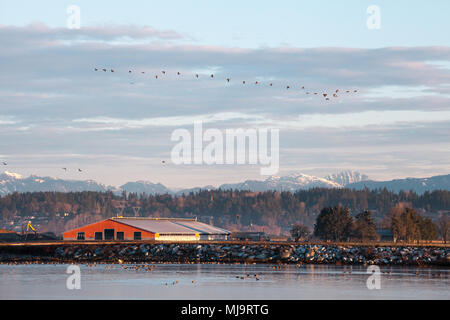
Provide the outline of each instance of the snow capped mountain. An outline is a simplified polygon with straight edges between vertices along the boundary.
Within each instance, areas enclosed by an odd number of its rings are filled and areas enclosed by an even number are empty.
[[[175,195],[180,195],[184,194],[187,195],[192,192],[192,193],[196,193],[200,191],[208,191],[217,189],[217,188],[211,185],[206,185],[208,186],[201,187],[187,188],[189,189],[172,190],[177,194]]]
[[[415,178],[397,179],[389,181],[375,181],[371,180],[348,184],[346,188],[356,189],[358,190],[363,189],[366,187],[370,189],[380,189],[385,188],[388,190],[395,192],[411,190],[419,194],[422,194],[427,191],[440,190],[450,190],[450,174],[446,175],[435,176],[428,178]]]
[[[5,170],[3,174],[0,174],[0,178],[6,177],[14,179],[23,179],[23,176],[17,173],[10,172],[6,171]]]
[[[19,174],[6,171],[0,175],[0,196],[16,192],[32,192],[47,191],[66,192],[89,191],[100,191],[98,192],[112,191],[115,193],[119,193],[124,190],[128,192],[154,194],[172,193],[170,189],[159,183],[156,184],[146,181],[129,182],[119,187],[109,186],[104,185],[91,180],[65,180],[52,177],[41,177],[34,175],[25,178]]]
[[[396,192],[403,190],[412,190],[420,194],[426,191],[441,190],[450,190],[450,175],[435,176],[428,178],[416,178],[398,179],[390,181],[377,181],[367,180],[367,176],[357,172],[345,171],[340,173],[329,175],[324,178],[298,173],[282,176],[272,176],[264,180],[247,180],[241,183],[229,184],[222,184],[219,188],[225,190],[249,190],[255,192],[272,191],[289,191],[293,192],[317,187],[322,188],[341,188],[362,189],[366,187],[370,189],[383,188]],[[219,189],[212,186],[198,187],[186,189],[171,190],[162,184],[145,181],[128,182],[119,187],[107,186],[91,180],[80,181],[76,180],[65,180],[52,177],[41,177],[33,175],[26,178],[19,174],[6,171],[0,175],[0,196],[16,192],[54,191],[61,192],[94,191],[111,191],[118,194],[123,191],[136,193],[159,194],[174,194],[179,195],[202,190],[210,190]]]
[[[253,180],[248,180],[244,182],[235,184],[225,184],[220,186],[221,189],[236,189],[240,190],[263,191],[273,190],[282,191],[293,191],[318,187],[325,188],[341,188],[341,185],[333,181],[327,180],[327,179],[300,173],[296,173],[281,177],[277,176],[272,176],[263,181]]]
[[[352,171],[349,170],[345,171],[326,176],[325,179],[335,182],[343,186],[347,186],[346,185],[351,183],[355,183],[368,180],[369,178],[368,176],[360,173],[356,171]]]
[[[73,180],[64,180],[52,177],[40,177],[33,175],[25,178],[19,174],[6,171],[2,174],[0,174],[0,195],[5,195],[14,192],[23,192],[46,191],[57,191],[61,192],[80,191],[105,191],[109,189],[107,187],[92,180],[81,181]]]
[[[159,194],[172,193],[172,191],[160,183],[153,183],[148,181],[144,181],[140,180],[142,181],[130,182],[129,182],[121,186],[120,185],[120,190],[126,191],[126,192],[130,193],[130,192],[139,194],[143,193],[150,194]]]

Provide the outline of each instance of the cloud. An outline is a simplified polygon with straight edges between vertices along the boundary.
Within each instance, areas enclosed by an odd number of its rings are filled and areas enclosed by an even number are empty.
[[[138,129],[149,127],[169,127],[192,126],[194,122],[201,122],[205,124],[214,124],[218,122],[225,122],[234,126],[237,121],[243,121],[256,127],[272,127],[282,129],[292,130],[314,128],[360,128],[372,126],[382,126],[382,127],[395,125],[432,123],[441,122],[450,122],[450,111],[439,111],[431,112],[419,111],[388,110],[384,111],[372,111],[332,114],[317,113],[311,114],[303,114],[299,116],[295,120],[287,119],[286,117],[272,118],[266,116],[242,113],[226,113],[207,114],[192,116],[183,116],[165,117],[147,118],[135,120],[131,119],[104,117],[86,118],[76,119],[72,121],[76,123],[94,124],[86,130],[105,130]]]
[[[0,125],[13,125],[19,123],[19,121],[18,121],[13,118],[9,116],[0,116]]]
[[[415,124],[419,125],[425,123],[446,122],[450,122],[450,111],[438,111],[434,112],[416,111],[404,111],[400,110],[388,111],[368,111],[357,113],[323,114],[318,113],[299,116],[297,120],[291,121],[280,121],[272,122],[273,125],[283,127],[290,129],[303,129],[316,127],[333,128],[361,128],[375,126],[389,126],[407,124]]]
[[[10,41],[14,43],[20,40],[26,42],[48,44],[48,41],[77,41],[75,40],[106,41],[123,40],[127,39],[131,40],[146,39],[177,40],[189,38],[187,36],[171,30],[159,30],[149,26],[120,25],[86,26],[79,29],[59,28],[52,28],[40,22],[36,22],[23,27],[15,26],[0,25],[0,41],[5,42]]]
[[[432,163],[412,172],[443,172],[447,163],[432,160],[449,156],[445,151],[431,150],[424,156],[421,146],[438,142],[449,150],[450,47],[396,47],[373,49],[347,48],[296,48],[290,47],[249,49],[199,45],[188,36],[176,31],[126,25],[86,27],[76,30],[49,27],[43,24],[33,24],[24,27],[0,26],[0,107],[1,150],[8,150],[9,154],[35,154],[29,165],[35,161],[40,164],[37,154],[43,150],[66,162],[62,154],[109,154],[127,157],[132,165],[134,157],[152,159],[169,153],[171,148],[170,133],[175,126],[191,127],[194,121],[203,120],[206,124],[220,128],[270,126],[281,127],[282,160],[288,165],[308,168],[333,166],[334,159],[339,159],[339,166],[356,164],[364,168],[368,162],[376,175],[394,175],[402,170],[398,164],[402,159],[421,164],[423,159]],[[320,93],[332,93],[340,88],[339,97],[326,102]],[[370,147],[371,154],[349,154],[347,149],[364,150]],[[308,155],[301,151],[313,147],[318,148],[318,152]],[[388,154],[383,150],[392,150],[393,156],[390,169]],[[378,152],[382,158],[378,167],[373,155]],[[178,179],[180,172],[173,168],[172,180]],[[95,72],[92,68],[106,68],[109,72]],[[348,90],[359,89],[357,94],[343,93]],[[318,92],[318,96],[306,95],[305,91]],[[336,148],[331,157],[327,152],[330,147]],[[162,77],[161,70],[167,70],[167,75]],[[92,160],[92,167],[101,166]],[[244,172],[234,174],[241,177]]]
[[[112,128],[118,129],[125,128],[161,127],[176,127],[189,125],[189,126],[196,122],[200,121],[206,124],[219,122],[241,120],[250,120],[254,121],[263,119],[263,117],[261,116],[235,112],[222,112],[224,113],[207,114],[192,116],[159,117],[153,118],[148,118],[136,120],[128,119],[104,117],[88,118],[76,119],[72,122],[79,123],[89,123],[107,126],[108,130]]]

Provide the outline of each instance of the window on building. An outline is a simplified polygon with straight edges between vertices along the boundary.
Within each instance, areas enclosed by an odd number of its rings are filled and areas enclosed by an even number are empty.
[[[102,232],[95,232],[95,240],[103,240],[103,236]]]
[[[119,240],[124,240],[124,232],[117,232],[116,235],[116,239]]]
[[[134,240],[141,240],[141,232],[134,232]]]
[[[114,240],[114,229],[104,229],[104,239],[107,240]]]
[[[78,232],[77,235],[77,240],[85,240],[85,233],[83,232]]]

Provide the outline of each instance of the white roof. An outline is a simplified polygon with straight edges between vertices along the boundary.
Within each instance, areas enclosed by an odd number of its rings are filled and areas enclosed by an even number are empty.
[[[212,226],[195,220],[181,219],[166,219],[144,218],[113,218],[114,221],[154,233],[167,234],[230,234],[230,231]]]

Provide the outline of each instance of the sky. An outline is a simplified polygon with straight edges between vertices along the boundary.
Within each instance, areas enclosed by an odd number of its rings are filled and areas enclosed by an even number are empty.
[[[280,175],[298,172],[321,176],[345,170],[357,170],[376,180],[449,174],[450,164],[450,38],[449,1],[277,1],[97,1],[43,1],[0,0],[0,160],[9,163],[3,169],[25,175],[33,174],[68,179],[92,179],[110,185],[119,185],[128,181],[145,180],[176,188],[232,183],[250,179],[261,180],[260,165],[248,164],[239,165],[175,164],[171,161],[171,151],[176,143],[170,139],[176,129],[193,130],[195,120],[202,120],[205,130],[279,128]],[[73,29],[74,11],[68,10],[73,4],[79,9],[79,28]],[[328,102],[320,95],[325,92],[331,97]],[[337,98],[330,96],[337,90]]]

